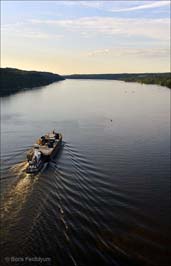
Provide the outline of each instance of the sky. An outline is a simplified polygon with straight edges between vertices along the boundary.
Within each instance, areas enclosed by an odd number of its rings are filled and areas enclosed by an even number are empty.
[[[121,1],[39,1],[9,1],[1,0],[1,67],[13,67],[21,69],[47,71],[62,74],[87,73],[113,73],[166,72],[170,71],[170,16],[171,2],[162,0],[154,1],[137,1],[133,0]]]

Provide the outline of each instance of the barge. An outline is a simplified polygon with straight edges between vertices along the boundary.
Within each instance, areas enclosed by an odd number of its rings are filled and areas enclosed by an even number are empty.
[[[27,158],[28,164],[26,168],[26,173],[30,173],[35,174],[39,172],[47,162],[49,162],[56,154],[59,150],[62,142],[62,134],[60,133],[56,133],[54,130],[50,133],[48,133],[43,136],[37,140],[36,144],[34,144],[32,148],[27,152]]]

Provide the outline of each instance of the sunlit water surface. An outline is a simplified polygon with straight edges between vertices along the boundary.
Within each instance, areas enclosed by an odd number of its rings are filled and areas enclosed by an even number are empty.
[[[170,207],[170,170],[169,166],[170,132],[170,107],[169,100],[170,92],[167,88],[154,85],[143,85],[135,83],[127,83],[119,81],[79,80],[65,80],[38,89],[27,91],[3,98],[1,102],[2,115],[1,120],[1,152],[2,158],[1,181],[1,209],[2,265],[7,265],[3,258],[12,256],[19,257],[40,257],[49,259],[41,265],[76,265],[80,266],[97,265],[145,265],[166,266],[171,265],[169,259],[169,248],[171,244]],[[25,173],[26,161],[26,152],[38,137],[54,128],[63,134],[64,141],[60,152],[44,171],[36,176],[30,176]],[[16,265],[27,265],[21,262]]]

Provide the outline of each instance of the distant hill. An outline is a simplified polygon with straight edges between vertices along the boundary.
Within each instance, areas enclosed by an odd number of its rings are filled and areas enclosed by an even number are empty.
[[[157,84],[163,86],[167,86],[165,87],[171,88],[171,73],[130,73],[132,74],[127,73],[124,73],[120,74],[81,74],[65,75],[64,77],[68,79],[97,79],[116,80],[120,80],[130,82],[138,82],[148,84]]]
[[[64,80],[64,78],[60,75],[47,72],[29,71],[22,70],[11,68],[0,68],[0,74],[1,84],[0,82],[1,87],[0,92],[0,96],[5,96],[11,94],[27,89],[35,87],[43,86],[57,81]]]

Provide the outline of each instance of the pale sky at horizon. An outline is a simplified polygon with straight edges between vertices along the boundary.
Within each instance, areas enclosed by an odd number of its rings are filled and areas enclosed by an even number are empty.
[[[170,72],[170,6],[171,2],[162,0],[156,1],[140,1],[129,0],[125,1],[1,1],[1,67],[12,67],[29,70],[33,70],[48,71],[61,74],[86,73],[97,73],[166,72]]]

